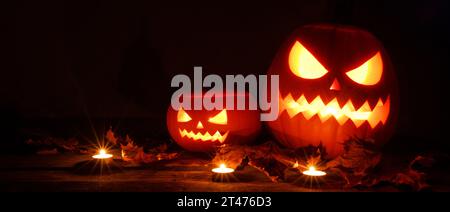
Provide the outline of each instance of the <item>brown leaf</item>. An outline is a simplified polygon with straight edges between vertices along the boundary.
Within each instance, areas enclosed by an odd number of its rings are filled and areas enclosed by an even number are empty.
[[[59,154],[58,150],[56,149],[58,148],[55,148],[51,149],[44,149],[38,150],[36,154],[41,155],[50,155]]]
[[[418,171],[430,169],[436,162],[434,158],[430,157],[423,156],[419,155],[413,159],[409,165],[409,169],[411,169],[418,170]]]
[[[118,138],[117,138],[112,130],[112,128],[110,128],[107,132],[105,137],[107,141],[114,145],[116,145],[118,142]]]
[[[411,161],[405,171],[396,172],[388,174],[383,174],[379,176],[375,177],[369,181],[362,182],[368,187],[380,187],[382,186],[391,185],[401,190],[418,191],[422,191],[430,188],[430,187],[426,180],[426,173],[420,171],[415,168],[420,162],[420,167],[426,166],[427,167],[434,163],[434,160],[431,160],[431,158],[421,156],[417,156],[414,160]]]
[[[129,162],[132,162],[137,156],[141,150],[139,149],[143,149],[135,145],[133,141],[131,141],[125,145],[120,144],[121,148],[121,152],[122,160]]]
[[[262,172],[273,182],[278,182],[284,180],[285,174],[284,174],[287,167],[287,166],[271,157],[262,157],[260,158],[254,158],[250,159],[249,164]]]
[[[421,156],[416,156],[410,163],[407,171],[398,173],[393,177],[390,180],[391,183],[398,187],[403,188],[405,187],[411,190],[417,191],[421,191],[430,188],[429,184],[426,181],[426,174],[417,169],[429,168],[435,163],[434,158]]]
[[[426,181],[426,177],[425,173],[423,173],[413,170],[410,169],[405,172],[402,172],[398,173],[389,179],[385,181],[397,187],[398,188],[405,190],[420,191],[425,190],[430,188],[429,184]]]
[[[218,166],[223,163],[224,163],[229,167],[235,169],[239,169],[239,168],[243,163],[243,161],[246,156],[246,146],[231,145],[226,145],[218,150],[215,157],[213,158],[212,163]]]
[[[70,138],[66,140],[62,139],[56,139],[54,140],[54,144],[60,148],[64,149],[65,151],[69,151],[73,152],[78,150],[77,149],[79,148],[79,143],[77,139],[73,138]]]
[[[122,159],[127,162],[138,163],[151,163],[157,161],[166,160],[170,160],[176,158],[180,154],[176,153],[166,153],[166,152],[168,148],[166,144],[150,149],[147,154],[142,147],[137,146],[131,138],[127,135],[126,137],[126,141],[129,142],[125,145],[121,145]]]
[[[272,180],[270,181],[276,182],[284,180],[285,176],[285,169],[292,167],[292,162],[289,158],[284,155],[282,150],[278,146],[272,142],[267,142],[259,146],[254,147],[248,150],[247,153],[249,160],[249,164],[262,172]]]
[[[373,140],[367,140],[354,138],[347,140],[344,144],[344,152],[339,156],[326,164],[326,168],[342,168],[348,170],[352,175],[362,177],[366,176],[370,172],[378,165],[381,160],[381,153],[375,145]]]
[[[239,169],[245,167],[243,166],[249,165],[257,169],[269,177],[272,181],[276,182],[284,179],[284,173],[285,169],[293,165],[295,163],[286,156],[283,155],[277,145],[271,142],[267,142],[263,144],[258,146],[241,146],[237,145],[225,146],[219,149],[215,157],[212,161],[212,163],[217,165],[221,163],[226,163],[227,166],[235,169]]]
[[[56,149],[57,152],[62,151],[62,152],[66,151],[71,152],[80,152],[80,147],[78,139],[74,138],[65,139],[61,138],[59,138],[47,137],[42,140],[35,140],[29,139],[24,143],[34,148],[36,148],[36,153],[41,154],[44,152],[48,152],[49,149]]]
[[[123,141],[127,144],[130,143],[134,143],[134,142],[128,134],[127,134],[125,138],[125,141]]]

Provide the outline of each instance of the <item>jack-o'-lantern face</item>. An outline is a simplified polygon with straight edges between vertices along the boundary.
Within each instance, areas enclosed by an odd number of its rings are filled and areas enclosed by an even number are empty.
[[[278,74],[280,78],[280,97],[279,101],[280,117],[275,121],[269,123],[271,130],[281,143],[287,146],[296,148],[311,145],[323,144],[332,157],[342,152],[342,143],[350,137],[371,138],[375,139],[377,143],[384,143],[389,137],[392,132],[394,119],[397,108],[397,84],[395,74],[381,44],[368,32],[351,27],[328,25],[310,25],[299,29],[288,40],[277,55],[270,69],[268,74]]]
[[[228,110],[224,109],[215,115],[211,117],[207,118],[203,117],[202,114],[196,114],[198,119],[200,116],[203,120],[193,121],[189,114],[181,108],[177,113],[177,121],[180,126],[178,129],[180,137],[190,139],[193,141],[211,142],[215,142],[224,143],[229,133],[229,130],[226,126],[228,122],[227,111]],[[206,130],[202,121],[210,123],[207,125],[218,125],[213,127],[208,127],[213,131]],[[195,126],[194,130],[192,125],[191,120]],[[185,122],[187,124],[181,124]]]
[[[182,108],[175,110],[170,105],[167,115],[167,124],[169,132],[173,139],[182,147],[191,151],[204,152],[213,151],[217,147],[223,144],[229,144],[234,143],[245,144],[251,142],[257,135],[260,129],[259,112],[255,110],[229,110],[225,109],[219,110],[189,110]],[[202,95],[192,97],[195,98],[202,98]]]

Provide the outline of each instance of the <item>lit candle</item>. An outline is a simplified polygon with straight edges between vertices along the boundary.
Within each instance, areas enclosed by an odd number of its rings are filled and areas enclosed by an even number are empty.
[[[101,148],[103,149],[100,149],[98,154],[92,156],[92,158],[102,160],[104,160],[112,158],[113,156],[112,154],[108,154],[105,149]]]
[[[226,182],[234,180],[235,178],[233,174],[235,170],[226,166],[223,162],[222,164],[219,165],[219,167],[212,169],[213,174],[212,176],[212,180],[215,182]]]
[[[327,174],[323,171],[317,170],[315,166],[308,166],[310,167],[306,170],[302,172],[305,175],[315,177],[324,176]]]
[[[117,163],[113,160],[113,154],[109,154],[106,149],[102,148],[100,148],[97,154],[93,155],[91,160],[82,161],[74,165],[74,172],[78,174],[95,174],[104,175],[114,173],[121,170],[121,165]]]

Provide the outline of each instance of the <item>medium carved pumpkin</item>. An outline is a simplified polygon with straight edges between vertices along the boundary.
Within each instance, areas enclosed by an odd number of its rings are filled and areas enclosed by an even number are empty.
[[[372,35],[368,32],[354,27],[321,24],[301,27],[292,34],[279,50],[270,68],[269,73],[279,75],[280,79],[279,116],[277,120],[268,123],[269,127],[274,135],[283,145],[293,148],[323,144],[329,156],[335,156],[343,151],[343,142],[352,137],[367,139],[372,139],[380,145],[386,142],[393,132],[398,106],[398,99],[397,80],[389,59],[381,43]]]
[[[223,144],[248,144],[258,135],[261,125],[259,118],[259,111],[246,109],[244,110],[229,110],[225,109],[219,110],[189,110],[182,108],[174,110],[170,105],[167,114],[167,124],[168,130],[171,136],[180,146],[189,151],[204,152],[214,151],[219,146]],[[203,95],[191,95],[192,103],[195,98],[203,98]],[[224,96],[223,104],[226,105],[226,97],[233,94],[228,94]],[[245,94],[247,100],[249,95]],[[235,102],[237,101],[234,94]]]

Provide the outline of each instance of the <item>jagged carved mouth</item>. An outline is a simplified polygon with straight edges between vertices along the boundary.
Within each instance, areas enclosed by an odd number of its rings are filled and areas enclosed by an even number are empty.
[[[185,137],[186,137],[195,141],[218,141],[221,143],[223,143],[227,137],[229,132],[230,131],[228,131],[223,134],[218,131],[217,131],[213,134],[209,134],[211,133],[207,132],[203,134],[199,132],[195,133],[193,131],[189,131],[189,132],[185,129],[181,130],[180,128],[179,131],[179,132],[182,138]]]
[[[351,100],[347,100],[345,104],[341,107],[336,97],[328,103],[323,102],[322,98],[318,96],[309,103],[303,94],[295,100],[290,93],[284,98],[280,97],[280,113],[286,111],[290,118],[292,118],[301,113],[308,120],[317,115],[320,119],[322,123],[328,120],[329,118],[334,117],[339,124],[342,125],[346,123],[350,119],[358,129],[366,120],[373,129],[380,123],[385,124],[388,118],[390,110],[390,96],[383,102],[382,98],[379,98],[376,105],[372,108],[367,100],[359,109],[356,110]]]

